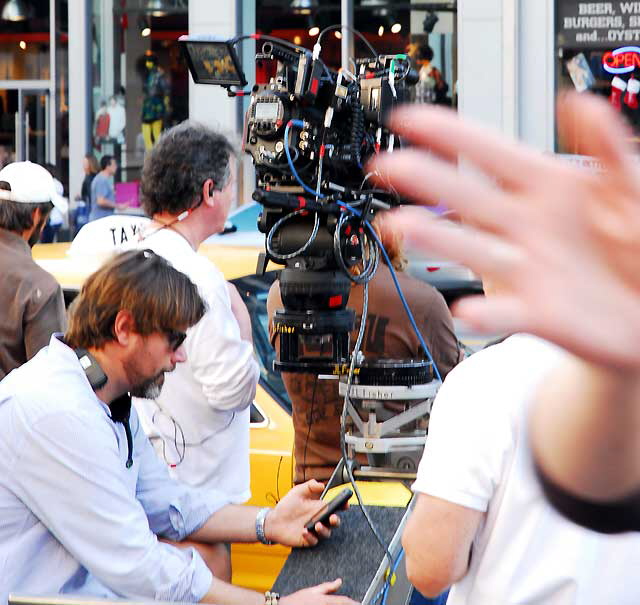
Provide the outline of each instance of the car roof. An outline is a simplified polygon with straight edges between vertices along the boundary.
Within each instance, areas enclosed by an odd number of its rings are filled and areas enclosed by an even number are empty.
[[[108,258],[109,254],[82,255],[68,255],[70,243],[66,243],[38,244],[32,250],[34,260],[44,269],[53,275],[60,284],[64,290],[78,290],[88,275],[94,271]],[[258,254],[264,250],[259,246],[236,246],[212,244],[203,244],[197,251],[210,260],[220,269],[227,280],[231,280],[256,273]]]

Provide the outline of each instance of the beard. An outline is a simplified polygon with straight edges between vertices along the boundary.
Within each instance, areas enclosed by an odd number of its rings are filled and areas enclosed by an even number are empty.
[[[132,396],[141,398],[154,399],[160,395],[165,379],[165,373],[173,370],[173,367],[164,369],[151,377],[142,369],[139,354],[124,362],[123,367],[130,387],[129,391]]]
[[[160,395],[165,378],[163,371],[156,376],[134,385],[130,390],[131,396],[136,397],[150,399],[155,399]]]
[[[40,239],[42,232],[47,220],[48,220],[48,216],[41,218],[35,227],[32,233],[27,242],[30,248],[33,248],[34,245],[37,244]]]

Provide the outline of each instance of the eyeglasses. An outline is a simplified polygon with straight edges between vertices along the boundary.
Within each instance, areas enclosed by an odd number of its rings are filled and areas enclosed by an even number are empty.
[[[165,334],[166,334],[167,340],[170,347],[174,353],[183,344],[186,338],[187,334],[184,332],[172,330],[168,330]]]

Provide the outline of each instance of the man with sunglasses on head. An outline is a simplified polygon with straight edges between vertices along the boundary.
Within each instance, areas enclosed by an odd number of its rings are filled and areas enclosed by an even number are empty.
[[[143,601],[206,602],[233,605],[278,603],[278,596],[261,594],[230,585],[210,570],[200,554],[218,542],[276,541],[290,546],[311,546],[330,534],[330,528],[316,523],[316,536],[304,528],[307,521],[322,508],[320,482],[309,482],[290,491],[272,510],[234,505],[222,490],[189,487],[169,477],[166,466],[157,458],[131,405],[131,396],[158,397],[166,376],[186,361],[185,332],[203,317],[205,305],[192,281],[151,250],[125,252],[113,258],[87,279],[70,309],[68,332],[51,336],[50,344],[0,383],[0,605],[6,605],[9,594],[69,594]],[[349,598],[328,595],[340,586],[340,579],[281,598],[281,604],[351,605]],[[339,524],[334,515],[329,525]]]
[[[54,278],[33,261],[30,248],[37,243],[52,208],[57,207],[62,213],[66,212],[66,200],[56,194],[53,178],[45,168],[30,162],[17,162],[6,165],[0,172],[0,272],[3,284],[0,290],[0,307],[3,311],[0,315],[0,379],[35,355],[41,348],[47,344],[52,333],[65,329],[65,309],[61,288]]]
[[[187,361],[168,379],[162,394],[154,399],[136,399],[134,403],[158,455],[164,460],[173,476],[192,486],[214,487],[225,492],[233,503],[245,502],[250,496],[249,447],[250,406],[253,401],[259,376],[259,366],[254,356],[250,318],[246,307],[235,287],[227,282],[217,267],[197,251],[201,243],[211,235],[222,231],[235,194],[236,161],[233,148],[226,138],[203,125],[187,121],[166,131],[146,157],[141,178],[142,206],[152,220],[142,233],[140,246],[151,249],[164,257],[194,282],[209,308],[202,319],[187,331],[185,346]],[[226,578],[231,578],[230,558],[227,549],[220,547],[220,565],[226,567]]]

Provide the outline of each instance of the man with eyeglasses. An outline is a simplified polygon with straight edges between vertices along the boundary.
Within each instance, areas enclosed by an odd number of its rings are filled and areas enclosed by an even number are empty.
[[[162,394],[154,399],[135,399],[134,403],[157,453],[166,463],[172,476],[192,486],[211,487],[224,491],[233,503],[244,503],[250,496],[249,447],[250,406],[253,401],[259,376],[259,365],[254,356],[250,318],[246,307],[235,287],[227,282],[217,267],[197,251],[201,243],[212,234],[222,231],[235,194],[236,161],[233,148],[225,137],[202,125],[187,121],[166,131],[146,157],[141,179],[142,205],[152,220],[143,230],[139,247],[152,249],[189,277],[197,286],[208,308],[201,320],[187,331],[185,346],[188,361],[168,378]],[[226,578],[231,578],[230,558],[226,549],[220,547],[220,564],[226,566]]]
[[[9,593],[90,595],[96,597],[236,604],[278,603],[272,593],[264,595],[233,586],[214,576],[192,543],[208,546],[219,542],[269,540],[292,546],[314,546],[318,539],[303,526],[323,505],[318,499],[323,485],[312,481],[291,491],[272,510],[233,505],[222,490],[192,488],[171,479],[145,436],[130,396],[157,397],[167,375],[186,360],[185,332],[205,314],[205,305],[192,281],[151,250],[128,251],[112,259],[87,279],[70,309],[68,331],[52,336],[50,344],[0,383],[0,605],[6,605]],[[281,598],[283,605],[297,603],[316,605],[347,605],[353,602],[345,597],[328,595],[339,587],[340,579]],[[328,537],[331,529],[317,523],[316,536]],[[334,515],[331,526],[340,522]]]

